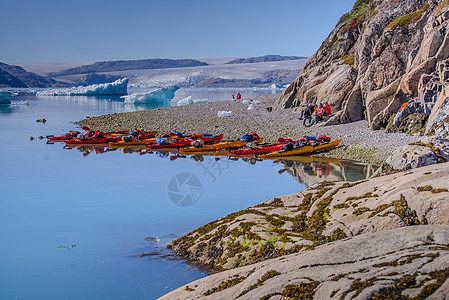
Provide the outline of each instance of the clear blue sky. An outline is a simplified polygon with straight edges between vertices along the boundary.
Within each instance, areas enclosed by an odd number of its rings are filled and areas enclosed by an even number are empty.
[[[335,26],[342,14],[351,10],[355,0],[270,0],[130,0],[126,1],[106,0],[0,0],[1,13],[0,24],[0,61],[8,63],[71,62],[84,62],[110,60],[154,58],[207,58],[259,56],[270,54],[305,56],[312,55]]]

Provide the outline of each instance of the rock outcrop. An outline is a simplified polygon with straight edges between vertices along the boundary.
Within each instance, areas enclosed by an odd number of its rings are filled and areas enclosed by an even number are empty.
[[[394,174],[351,183],[345,182],[324,182],[310,186],[301,193],[278,197],[245,210],[232,214],[203,226],[172,242],[171,247],[178,255],[213,267],[227,269],[251,264],[291,253],[309,251],[320,245],[354,236],[413,225],[449,225],[449,192],[448,188],[449,176],[449,163],[443,163]]]
[[[414,226],[366,234],[320,246],[311,251],[293,254],[248,266],[226,271],[203,278],[183,286],[159,299],[328,299],[447,299],[449,295],[449,271],[447,262],[449,261],[449,226],[428,226]]]
[[[430,165],[449,161],[449,140],[443,137],[436,136],[424,137],[421,141],[397,148],[386,160],[379,169],[375,172],[374,177],[398,172]]]
[[[174,241],[171,246],[176,253],[184,257],[219,268],[230,269],[190,283],[166,295],[162,299],[358,299],[445,299],[449,297],[449,212],[449,163],[441,163],[408,171],[355,182],[324,182],[310,186],[301,193],[278,197],[210,223]],[[442,140],[436,139],[433,144],[438,144]]]
[[[350,13],[344,15],[317,52],[310,59],[297,78],[285,91],[276,103],[274,108],[287,108],[300,106],[312,102],[317,103],[328,101],[336,115],[332,120],[332,124],[356,121],[366,117],[371,128],[378,129],[386,116],[397,112],[401,105],[410,99],[416,97],[432,106],[449,80],[449,63],[445,61],[449,56],[449,3],[445,0],[414,0],[392,1],[358,0]],[[448,114],[434,111],[439,120]]]

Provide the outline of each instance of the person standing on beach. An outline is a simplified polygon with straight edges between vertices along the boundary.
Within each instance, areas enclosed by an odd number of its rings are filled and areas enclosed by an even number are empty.
[[[240,100],[241,98],[241,94],[239,92],[237,95],[237,100]]]
[[[317,109],[316,105],[312,103],[313,104],[309,104],[302,112],[301,110],[301,116],[300,114],[299,120],[301,120],[310,116],[311,117],[313,113],[317,111]]]

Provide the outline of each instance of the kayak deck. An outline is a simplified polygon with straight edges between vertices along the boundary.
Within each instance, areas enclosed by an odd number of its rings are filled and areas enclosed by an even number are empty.
[[[220,142],[215,144],[209,145],[205,145],[202,147],[189,147],[180,149],[180,153],[189,153],[198,152],[211,151],[215,151],[227,149],[237,148],[245,146],[248,142],[239,140],[235,140],[237,141]],[[264,138],[260,138],[257,140],[252,141],[257,144],[262,142]]]
[[[340,139],[324,144],[320,144],[316,146],[313,146],[307,145],[300,148],[295,149],[288,151],[284,151],[280,152],[280,151],[270,153],[263,155],[260,156],[260,158],[286,157],[312,153],[325,150],[330,149],[337,147],[340,143],[342,139]]]

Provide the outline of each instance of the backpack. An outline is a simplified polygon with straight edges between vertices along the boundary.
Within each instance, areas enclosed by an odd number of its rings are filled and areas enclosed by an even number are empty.
[[[159,138],[157,139],[156,139],[155,143],[159,145],[167,145],[165,144],[169,141],[168,140],[167,138]]]

